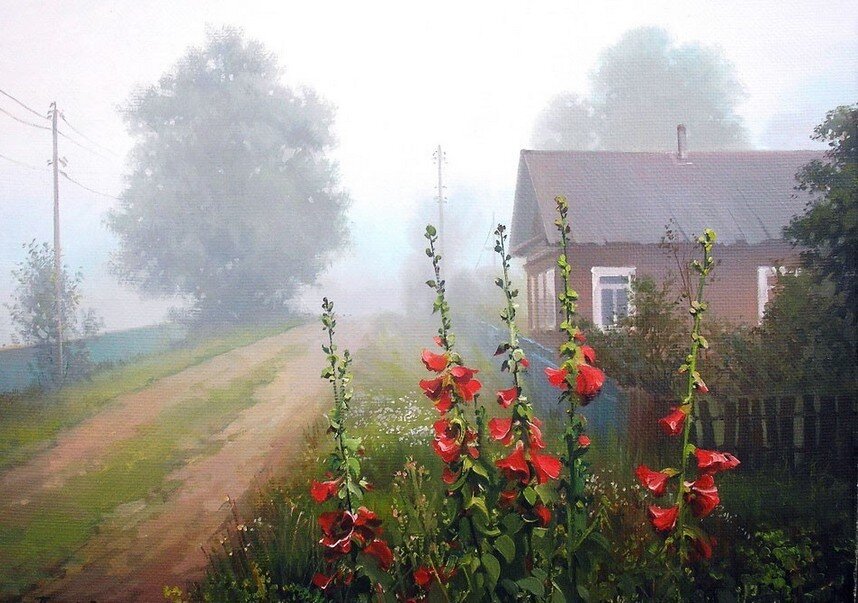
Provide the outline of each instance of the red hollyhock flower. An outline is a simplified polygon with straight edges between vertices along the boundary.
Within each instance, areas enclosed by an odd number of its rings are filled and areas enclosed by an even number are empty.
[[[436,378],[420,380],[419,385],[423,392],[430,400],[434,401],[438,400],[444,390],[443,384],[443,380],[440,376]]]
[[[332,553],[345,554],[351,550],[351,538],[354,531],[354,527],[356,516],[347,511],[333,511],[320,514],[318,521],[323,533],[323,536],[319,543],[331,550]]]
[[[692,511],[696,517],[705,517],[710,514],[715,507],[721,502],[714,481],[714,477],[710,474],[705,474],[693,482],[686,482],[685,486],[691,490],[685,494],[686,501],[690,504]]]
[[[445,388],[435,403],[435,407],[442,415],[448,412],[452,407],[452,395],[451,391],[447,388]]]
[[[635,474],[640,484],[651,492],[654,496],[659,497],[664,495],[669,477],[666,473],[654,471],[645,465],[641,465],[636,468]]]
[[[528,368],[530,363],[529,364],[529,360],[525,357],[522,357],[520,361],[519,359],[519,364],[524,368]]]
[[[581,348],[582,352],[585,362],[592,365],[596,363],[596,352],[591,346],[587,345],[583,345]]]
[[[432,574],[429,568],[425,566],[419,566],[413,573],[413,577],[415,582],[418,586],[422,588],[427,589],[430,584],[432,580]]]
[[[655,505],[648,506],[648,515],[653,526],[657,531],[666,532],[672,530],[675,526],[678,517],[679,507],[673,506],[666,509]]]
[[[436,354],[428,350],[424,350],[422,353],[422,360],[428,371],[429,370],[437,373],[446,369],[448,362],[447,356],[444,354]]]
[[[547,367],[544,370],[550,384],[562,390],[568,389],[568,384],[566,379],[568,372],[565,368],[555,369]]]
[[[694,451],[698,462],[698,468],[701,473],[709,473],[713,474],[718,472],[732,469],[739,465],[740,461],[732,454],[715,451],[711,451],[698,448]]]
[[[488,425],[491,437],[495,440],[501,441],[504,446],[509,446],[512,442],[514,435],[512,428],[512,418],[494,418],[490,420]]]
[[[587,448],[590,446],[591,442],[590,438],[586,435],[583,434],[578,436],[577,442],[579,447],[583,448]]]
[[[556,479],[559,475],[562,468],[562,464],[560,460],[553,456],[545,454],[540,454],[531,449],[530,454],[531,460],[538,483],[541,484],[545,483],[550,479]]]
[[[461,473],[452,471],[448,466],[444,466],[442,473],[442,481],[448,485],[451,485],[457,481]]]
[[[511,454],[507,457],[496,461],[495,464],[505,475],[509,480],[518,480],[522,485],[526,485],[530,479],[530,470],[524,455],[524,448],[523,443],[519,440],[516,444],[515,448]]]
[[[552,515],[550,509],[543,504],[539,503],[535,505],[533,510],[539,519],[541,527],[547,527],[550,523]]]
[[[509,407],[511,404],[517,400],[519,393],[517,387],[512,387],[508,389],[497,391],[497,401],[500,406],[505,409]]]
[[[473,401],[477,393],[478,393],[482,386],[481,382],[475,378],[462,384],[457,384],[457,387],[459,394],[464,402],[468,402]]]
[[[466,383],[474,378],[474,375],[480,371],[459,365],[455,365],[450,370],[450,374],[456,383]]]
[[[576,380],[576,393],[583,398],[585,404],[597,396],[600,392],[603,386],[605,378],[604,374],[600,369],[584,364],[578,365],[578,372]]]
[[[378,560],[379,566],[382,571],[387,571],[393,564],[393,553],[385,541],[376,539],[367,545],[363,550],[363,552],[374,557]]]
[[[671,407],[671,413],[666,416],[661,418],[658,422],[663,431],[670,436],[675,436],[681,434],[687,414],[677,407]]]
[[[435,436],[433,440],[432,445],[436,453],[445,463],[449,464],[458,460],[461,454],[461,428],[456,424],[452,423],[447,419],[440,419],[434,423]]]
[[[313,480],[311,485],[310,492],[313,499],[318,503],[322,503],[337,494],[339,484],[339,480],[333,480],[320,482]]]
[[[361,507],[357,509],[354,525],[354,538],[362,545],[372,540],[377,535],[381,533],[381,521],[376,514],[365,507]]]

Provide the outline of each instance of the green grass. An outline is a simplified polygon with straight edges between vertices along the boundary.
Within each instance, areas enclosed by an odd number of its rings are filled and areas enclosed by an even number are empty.
[[[50,393],[31,392],[0,397],[0,471],[26,461],[52,441],[60,432],[81,422],[120,395],[139,390],[162,378],[169,376],[236,348],[284,331],[298,324],[293,322],[275,327],[246,327],[227,334],[205,339],[190,346],[137,359],[130,363],[97,372],[90,380],[72,384]]]
[[[230,424],[241,411],[254,403],[253,392],[259,387],[272,381],[285,357],[281,356],[257,366],[249,376],[235,380],[226,387],[209,391],[205,396],[162,411],[154,423],[140,429],[134,437],[119,442],[102,464],[66,481],[61,488],[37,502],[33,502],[14,517],[0,518],[0,598],[19,595],[37,581],[50,576],[86,542],[107,515],[121,505],[135,501],[157,502],[178,485],[165,478],[194,455],[215,452],[221,444],[211,442],[208,437]]]

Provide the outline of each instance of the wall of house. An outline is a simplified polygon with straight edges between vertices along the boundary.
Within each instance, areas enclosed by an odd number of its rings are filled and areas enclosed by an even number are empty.
[[[711,316],[737,324],[756,324],[759,318],[758,301],[758,266],[794,266],[797,262],[797,252],[785,241],[772,241],[756,245],[741,244],[727,245],[716,245],[713,255],[718,263],[704,297],[710,302]],[[573,245],[570,251],[571,276],[573,285],[580,295],[578,310],[588,321],[593,321],[592,267],[635,267],[635,276],[649,275],[660,281],[677,274],[676,260],[655,244],[614,243],[605,245],[589,244]],[[542,274],[556,265],[556,249],[543,248],[529,253],[525,266],[528,276],[528,305],[530,314],[535,315],[533,303],[538,291],[533,290],[534,276]],[[561,340],[552,329],[541,328],[531,320],[528,326],[528,335],[547,345],[555,346]],[[688,262],[699,255],[695,247],[688,245],[680,248],[680,257],[684,256]],[[555,270],[555,291],[560,291],[559,272]]]

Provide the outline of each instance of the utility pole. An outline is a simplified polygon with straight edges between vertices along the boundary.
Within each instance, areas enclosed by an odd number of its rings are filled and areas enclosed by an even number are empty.
[[[438,186],[439,222],[439,226],[438,230],[439,234],[439,253],[442,257],[444,254],[444,225],[443,210],[444,198],[442,172],[442,166],[444,159],[444,154],[441,145],[438,145],[437,149],[434,155],[438,165]]]
[[[52,137],[53,143],[52,157],[53,179],[53,196],[54,200],[53,211],[54,243],[53,247],[54,257],[54,277],[55,311],[57,334],[56,351],[58,383],[62,381],[64,376],[64,367],[63,342],[62,273],[60,238],[59,187],[58,129],[58,111],[56,101],[51,104]]]

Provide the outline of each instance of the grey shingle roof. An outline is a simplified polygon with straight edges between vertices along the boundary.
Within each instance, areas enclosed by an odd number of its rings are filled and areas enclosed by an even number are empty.
[[[568,199],[573,242],[580,243],[637,242],[644,243],[659,242],[669,220],[674,220],[680,234],[689,239],[707,227],[714,229],[723,244],[744,242],[751,244],[782,238],[782,229],[793,215],[802,212],[808,200],[807,193],[794,191],[796,172],[809,161],[822,158],[822,153],[815,151],[758,151],[689,153],[687,160],[680,160],[675,154],[586,151],[542,151],[522,150],[520,160],[511,235],[514,251],[529,242],[556,243],[554,196],[563,195]]]

